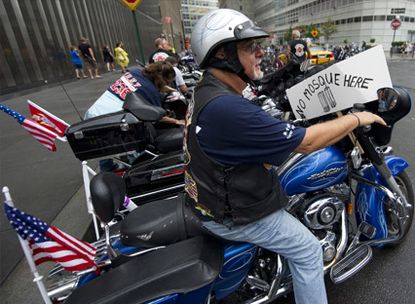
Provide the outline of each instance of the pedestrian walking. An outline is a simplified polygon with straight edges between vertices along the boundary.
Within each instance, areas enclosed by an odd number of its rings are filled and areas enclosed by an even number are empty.
[[[118,42],[114,51],[115,53],[115,58],[117,62],[117,63],[121,68],[121,72],[124,73],[128,70],[127,69],[129,62],[128,53],[124,50],[124,46],[122,42]]]
[[[95,79],[94,78],[93,70],[95,73],[95,78],[102,78],[99,74],[97,63],[94,53],[89,43],[88,44],[88,39],[84,37],[81,37],[79,46],[78,47],[81,53],[84,60],[86,66],[90,75],[91,79]]]
[[[105,66],[106,64],[107,70],[108,72],[113,71],[115,71],[114,58],[114,56],[111,51],[108,45],[104,45],[102,50]]]
[[[80,79],[80,74],[82,74],[83,78],[87,78],[87,77],[84,72],[81,59],[79,55],[78,51],[75,46],[70,46],[70,56],[73,66],[74,67],[77,79]]]

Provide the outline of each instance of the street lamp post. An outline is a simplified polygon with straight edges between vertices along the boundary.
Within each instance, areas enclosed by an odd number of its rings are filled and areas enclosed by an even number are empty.
[[[133,17],[134,21],[135,29],[137,37],[138,44],[140,53],[141,60],[143,64],[145,64],[145,60],[144,53],[141,41],[138,25],[136,18],[135,10],[132,10]]]
[[[140,53],[140,56],[143,64],[145,64],[144,52],[143,51],[140,35],[138,25],[136,18],[135,11],[138,6],[142,1],[143,0],[121,0],[121,3],[125,5],[125,6],[132,11],[132,15],[136,33],[137,37],[137,40]]]

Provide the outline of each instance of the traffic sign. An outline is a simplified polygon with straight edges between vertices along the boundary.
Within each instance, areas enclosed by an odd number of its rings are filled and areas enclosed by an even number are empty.
[[[392,8],[391,10],[391,14],[405,14],[406,10],[405,8]]]
[[[137,7],[142,1],[143,0],[122,0],[122,3],[128,7],[131,11],[134,11]]]
[[[397,30],[401,25],[401,21],[400,20],[395,18],[396,19],[393,19],[391,23],[391,27],[393,30]]]

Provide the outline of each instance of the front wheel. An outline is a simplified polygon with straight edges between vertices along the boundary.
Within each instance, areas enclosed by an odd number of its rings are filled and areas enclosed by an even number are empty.
[[[393,247],[398,245],[403,242],[409,231],[413,221],[414,215],[414,193],[411,181],[406,171],[403,171],[396,176],[395,175],[395,179],[407,201],[409,205],[406,211],[407,215],[407,219],[401,219],[396,216],[393,212],[391,207],[386,204],[386,208],[385,210],[387,219],[388,227],[388,233],[390,237],[398,234],[399,230],[399,221],[403,221],[403,237],[399,240],[394,242],[388,243],[388,247],[389,246]]]

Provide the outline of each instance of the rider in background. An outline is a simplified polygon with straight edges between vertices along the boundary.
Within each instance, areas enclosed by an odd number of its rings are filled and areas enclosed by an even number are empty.
[[[188,88],[183,78],[182,72],[177,68],[178,64],[178,62],[176,58],[172,56],[170,56],[166,58],[165,61],[166,62],[170,63],[173,67],[176,75],[175,77],[175,81],[174,82],[173,87],[180,91],[182,94],[186,94],[188,92]]]
[[[293,30],[292,33],[292,40],[288,42],[289,51],[301,62],[305,61],[307,58],[311,59],[311,54],[308,47],[307,43],[304,40],[300,39],[300,32],[297,30]],[[307,57],[306,56],[307,53]]]
[[[281,165],[292,152],[309,153],[335,143],[357,127],[375,122],[385,124],[380,117],[368,112],[355,113],[306,128],[297,127],[290,123],[276,119],[241,95],[250,82],[261,79],[263,75],[260,65],[264,53],[258,40],[269,35],[243,14],[229,9],[218,9],[202,17],[194,27],[191,40],[193,53],[196,61],[205,72],[194,93],[194,103],[189,105],[184,139],[186,203],[191,206],[206,228],[216,235],[228,240],[252,243],[282,255],[287,259],[292,274],[296,304],[326,304],[327,300],[324,281],[322,250],[319,241],[300,221],[284,210],[287,198],[272,167]]]
[[[167,57],[171,56],[175,56],[173,52],[172,53],[172,48],[170,44],[168,43],[167,39],[161,37],[156,39],[155,40],[154,42],[156,49],[150,56],[149,59],[149,63],[159,62],[160,61],[164,61]]]
[[[116,112],[122,110],[124,102],[129,94],[137,94],[144,98],[150,105],[161,107],[165,94],[170,92],[169,84],[175,79],[175,73],[171,64],[164,62],[158,62],[148,65],[141,71],[137,68],[133,68],[122,76],[105,91],[86,112],[85,119]],[[112,171],[117,168],[111,159],[100,160],[100,171]],[[165,116],[159,121],[177,125],[184,125],[184,121],[170,117]]]

